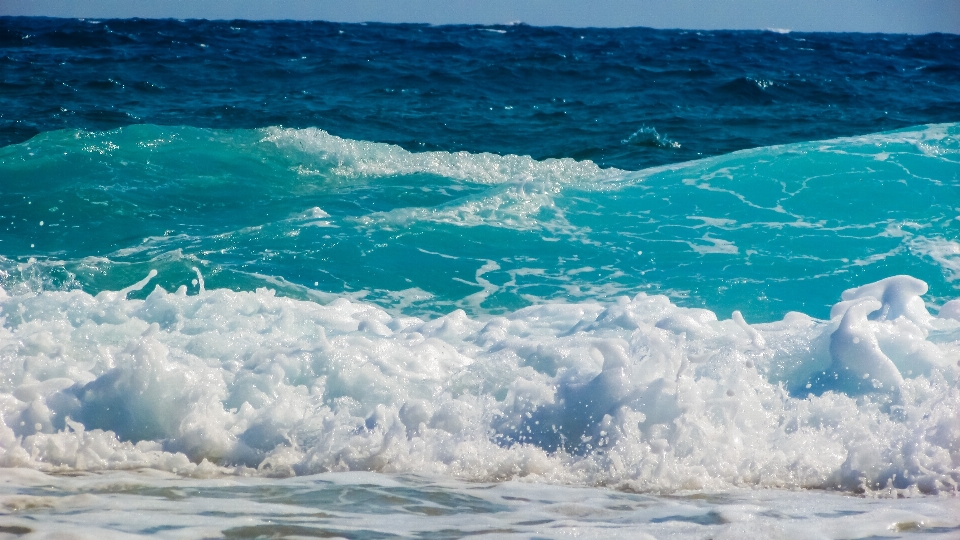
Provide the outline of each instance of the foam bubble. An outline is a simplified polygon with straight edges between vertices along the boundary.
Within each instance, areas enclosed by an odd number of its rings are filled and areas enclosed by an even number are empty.
[[[908,245],[911,250],[921,255],[931,258],[940,265],[946,275],[947,281],[954,281],[960,278],[960,243],[937,237],[929,238],[918,236],[909,240]]]
[[[144,300],[126,299],[132,288],[92,296],[79,290],[0,294],[3,322],[0,328],[0,464],[49,470],[93,470],[148,467],[198,475],[235,470],[268,476],[363,470],[451,475],[480,481],[528,477],[550,482],[618,486],[639,490],[725,489],[733,485],[870,490],[884,488],[906,493],[956,491],[960,476],[960,391],[960,322],[948,317],[931,318],[917,299],[925,285],[905,275],[844,292],[838,316],[827,322],[792,313],[779,322],[751,325],[738,313],[724,321],[708,310],[676,307],[664,296],[621,297],[614,303],[540,304],[497,317],[475,319],[458,310],[433,320],[395,315],[373,306],[341,298],[326,305],[280,297],[265,288],[250,293],[208,288],[193,296],[156,287]]]

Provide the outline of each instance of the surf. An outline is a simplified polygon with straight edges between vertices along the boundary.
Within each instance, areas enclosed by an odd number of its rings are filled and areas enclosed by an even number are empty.
[[[142,301],[125,298],[133,289],[91,295],[80,290],[2,296],[3,403],[0,464],[51,471],[153,468],[191,475],[207,469],[226,474],[298,475],[334,471],[370,471],[452,476],[480,481],[533,478],[550,483],[604,485],[655,492],[747,486],[857,490],[895,489],[931,493],[956,491],[958,468],[950,450],[958,444],[960,329],[954,301],[941,307],[941,318],[929,314],[921,301],[922,281],[901,276],[845,292],[829,321],[794,313],[777,322],[750,325],[739,313],[723,320],[708,310],[678,307],[663,296],[641,294],[609,303],[543,304],[478,321],[459,310],[432,320],[392,315],[373,305],[341,299],[326,305],[281,297],[266,288],[244,293],[215,288],[188,295],[185,285],[172,293],[156,286]]]

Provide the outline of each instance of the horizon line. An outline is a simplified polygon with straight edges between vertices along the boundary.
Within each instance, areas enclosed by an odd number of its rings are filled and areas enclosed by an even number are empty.
[[[48,19],[95,22],[108,21],[167,21],[190,22],[199,21],[212,22],[289,23],[318,23],[344,25],[420,26],[440,28],[445,27],[504,27],[557,28],[576,30],[625,30],[638,29],[662,31],[705,32],[749,32],[782,34],[845,34],[907,36],[917,36],[940,35],[959,36],[960,32],[936,31],[921,33],[904,31],[900,32],[867,31],[857,30],[795,30],[787,28],[768,27],[764,28],[717,28],[637,26],[570,26],[551,24],[542,25],[520,21],[513,21],[501,23],[438,23],[405,21],[405,22],[369,20],[365,21],[341,21],[324,19],[292,18],[262,18],[251,19],[243,18],[165,17],[142,16],[126,17],[75,17],[55,15],[22,15],[0,14],[0,19]]]

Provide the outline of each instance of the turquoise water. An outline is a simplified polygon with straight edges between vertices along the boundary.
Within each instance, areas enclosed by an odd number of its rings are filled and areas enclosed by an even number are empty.
[[[924,299],[936,304],[954,298],[959,268],[960,126],[943,124],[850,138],[762,148],[640,171],[617,170],[567,158],[538,161],[522,156],[438,152],[412,153],[395,146],[340,138],[317,129],[210,130],[185,127],[131,126],[107,132],[55,131],[0,150],[5,182],[3,249],[4,287],[36,282],[52,288],[119,289],[157,268],[159,284],[170,290],[196,279],[193,267],[200,269],[208,287],[248,290],[269,285],[295,298],[358,298],[411,315],[440,315],[460,307],[472,315],[499,314],[546,301],[604,300],[640,292],[665,294],[680,306],[704,307],[725,315],[738,309],[751,320],[770,322],[793,310],[824,318],[842,290],[901,273],[925,280],[932,287]]]

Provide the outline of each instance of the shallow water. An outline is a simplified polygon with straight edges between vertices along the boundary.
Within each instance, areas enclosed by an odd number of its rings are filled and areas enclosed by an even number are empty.
[[[828,492],[742,489],[663,496],[509,481],[493,484],[459,482],[450,478],[430,478],[363,473],[337,473],[280,480],[247,478],[189,479],[149,471],[56,477],[16,469],[0,483],[0,533],[15,535],[71,534],[79,538],[119,538],[135,536],[166,538],[345,538],[354,539],[409,538],[439,539],[468,537],[491,538],[712,538],[716,539],[773,538],[806,539],[835,538],[955,538],[960,530],[960,502],[955,498],[856,498]]]

